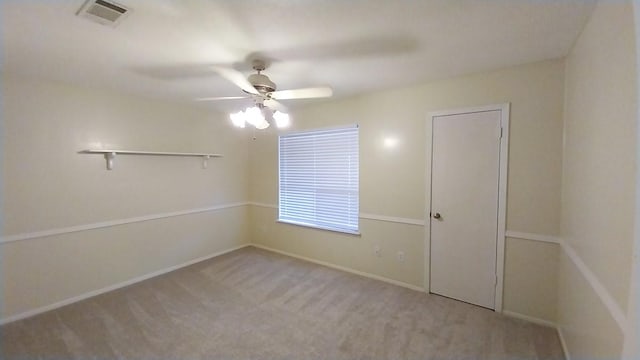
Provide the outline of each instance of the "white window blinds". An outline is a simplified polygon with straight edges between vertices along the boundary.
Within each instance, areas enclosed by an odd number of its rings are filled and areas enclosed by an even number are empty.
[[[331,130],[315,131],[279,136],[279,221],[351,233],[358,233],[359,199],[359,160],[358,127]]]

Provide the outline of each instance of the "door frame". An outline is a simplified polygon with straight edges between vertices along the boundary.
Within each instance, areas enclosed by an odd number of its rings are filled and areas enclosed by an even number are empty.
[[[426,120],[425,173],[425,269],[424,288],[430,294],[430,272],[431,262],[430,258],[431,238],[430,216],[431,206],[431,179],[433,140],[433,117],[492,111],[501,111],[500,121],[502,130],[499,157],[498,217],[496,251],[496,278],[494,311],[502,312],[504,278],[504,266],[506,219],[508,164],[508,157],[510,110],[510,103],[498,104],[441,111],[429,112]]]

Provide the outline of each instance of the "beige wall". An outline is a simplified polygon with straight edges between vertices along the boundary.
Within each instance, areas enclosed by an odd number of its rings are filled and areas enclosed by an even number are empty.
[[[426,135],[425,123],[428,112],[433,111],[512,102],[507,221],[508,230],[556,236],[559,232],[562,132],[564,65],[562,60],[555,60],[462,77],[314,105],[293,113],[294,130],[331,127],[358,123],[360,127],[360,213],[423,220],[425,203],[425,162],[429,139]],[[280,250],[389,278],[416,286],[423,286],[426,262],[424,258],[424,227],[365,219],[361,219],[362,237],[350,236],[274,223],[277,209],[254,206],[252,210],[253,241]],[[509,259],[539,257],[542,262],[532,268],[522,266],[516,261],[508,262],[504,276],[519,280],[505,283],[505,310],[528,311],[525,315],[552,319],[555,313],[555,297],[529,290],[533,298],[515,295],[525,287],[521,280],[529,284],[549,282],[553,288],[555,274],[537,269],[555,263],[555,244],[517,244],[525,240],[511,239],[507,248]],[[273,132],[262,135],[250,143],[251,201],[277,205],[277,135]],[[398,146],[392,149],[385,148],[382,143],[387,136],[399,139]],[[408,255],[406,263],[397,262],[394,255],[401,250]],[[382,257],[376,257],[372,251],[374,245],[382,246]],[[530,257],[521,251],[528,246],[535,248]]]
[[[572,261],[565,253],[561,251],[559,264],[558,297],[558,323],[571,359],[617,359],[621,351],[623,342],[623,333],[607,309],[603,306],[601,298],[594,292],[591,286]]]
[[[565,135],[562,198],[562,237],[595,276],[613,300],[612,306],[626,312],[630,276],[635,188],[636,114],[636,86],[635,43],[632,4],[628,3],[602,3],[597,6],[584,30],[566,60],[566,78]],[[610,316],[602,301],[590,301],[590,307],[581,303],[596,296],[593,286],[584,286],[585,278],[570,259],[565,259],[561,267],[559,323],[566,336],[570,352],[586,356],[618,356],[621,342],[621,331],[611,331],[611,321],[601,319]],[[593,344],[610,344],[597,350]],[[588,332],[584,326],[597,325]]]
[[[560,247],[556,244],[521,239],[507,238],[505,251],[504,308],[509,311],[525,315],[551,323],[555,323],[557,318],[556,308],[558,285],[558,266]]]
[[[5,76],[2,80],[3,109],[2,190],[3,237],[8,236],[157,214],[208,207],[247,201],[247,137],[230,128],[223,116],[186,105],[172,104],[104,91]],[[2,318],[12,316],[140,276],[247,243],[247,210],[245,206],[220,210],[1,244],[3,297]],[[77,151],[97,146],[106,148],[185,152],[220,152],[225,157],[210,160],[208,169],[203,170],[199,158],[118,156],[113,171],[106,171],[104,159],[99,155],[79,155]]]

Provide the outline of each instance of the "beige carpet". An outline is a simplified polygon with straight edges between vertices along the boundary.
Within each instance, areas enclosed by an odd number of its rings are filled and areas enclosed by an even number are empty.
[[[7,359],[466,359],[563,359],[561,348],[555,330],[504,317],[488,310],[434,295],[429,295],[249,247],[137,284],[2,327],[2,358]]]

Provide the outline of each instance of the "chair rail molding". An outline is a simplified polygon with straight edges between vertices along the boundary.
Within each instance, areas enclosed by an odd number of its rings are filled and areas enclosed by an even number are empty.
[[[90,230],[147,221],[206,212],[215,211],[248,205],[248,202],[235,202],[237,203],[222,204],[208,207],[147,215],[129,218],[86,224],[46,230],[27,233],[22,233],[4,236],[0,237],[0,245],[6,243],[23,240],[59,235],[63,234]]]

